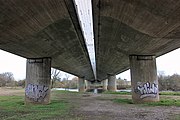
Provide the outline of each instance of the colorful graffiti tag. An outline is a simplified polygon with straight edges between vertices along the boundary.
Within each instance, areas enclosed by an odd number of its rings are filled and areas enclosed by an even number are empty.
[[[46,96],[49,89],[49,88],[43,85],[40,85],[28,84],[25,90],[25,93],[28,98],[36,102],[38,102],[43,101]]]
[[[145,83],[141,85],[138,86],[136,90],[139,94],[140,92],[140,98],[143,98],[141,99],[148,97],[156,97],[158,93],[158,85],[154,83],[150,83],[149,82]]]

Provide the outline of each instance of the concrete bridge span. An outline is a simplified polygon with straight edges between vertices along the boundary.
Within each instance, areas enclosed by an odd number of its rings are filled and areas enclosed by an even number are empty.
[[[180,1],[174,0],[155,1],[155,0],[148,1],[140,0],[92,0],[93,21],[95,46],[96,64],[96,73],[97,81],[102,81],[107,78],[109,79],[107,89],[112,90],[116,90],[115,85],[115,74],[125,71],[129,68],[131,69],[132,87],[132,92],[133,100],[136,102],[159,101],[156,62],[155,58],[180,47],[180,33]],[[88,54],[87,48],[85,43],[73,0],[0,0],[0,49],[19,55],[28,59],[27,62],[26,102],[29,103],[38,103],[37,102],[45,104],[49,103],[50,83],[50,70],[51,66],[61,70],[78,76],[80,80],[80,90],[84,90],[84,80],[95,81],[95,78]]]
[[[0,0],[0,49],[7,51],[26,58],[41,58],[48,57],[52,59],[52,67],[62,70],[81,77],[86,77],[89,81],[94,80],[94,77],[91,66],[87,50],[79,23],[76,13],[74,5],[72,0],[7,0],[9,1]]]
[[[179,41],[180,36],[179,32],[180,28],[180,2],[176,0],[171,1],[167,0],[162,1],[150,0],[145,0],[147,1],[141,0],[93,0],[94,32],[95,36],[97,73],[97,78],[101,80],[107,78],[107,74],[115,74],[120,73],[128,69],[130,65],[129,60],[129,55],[147,55],[160,56],[173,50],[180,47],[180,39]]]

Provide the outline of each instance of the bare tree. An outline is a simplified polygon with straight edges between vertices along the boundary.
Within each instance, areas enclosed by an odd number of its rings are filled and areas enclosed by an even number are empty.
[[[161,75],[161,73],[158,77],[159,86],[159,90],[168,90],[179,91],[180,89],[180,75],[176,74],[170,75],[172,76],[168,75],[167,76],[165,75]]]
[[[66,84],[65,91],[67,86],[68,90],[70,86],[69,85],[69,80],[70,74],[66,73],[65,74],[65,78],[67,82],[66,83]]]
[[[52,84],[51,88],[53,88],[56,81],[60,81],[61,79],[61,74],[60,70],[59,70],[52,68],[51,71],[51,78]]]
[[[1,74],[0,75],[0,86],[14,86],[14,82],[15,84],[14,80],[15,82],[13,75],[14,74],[10,72],[6,72]]]

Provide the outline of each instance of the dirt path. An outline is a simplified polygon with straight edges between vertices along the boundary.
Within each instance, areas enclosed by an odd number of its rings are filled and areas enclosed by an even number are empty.
[[[20,88],[17,87],[17,88],[1,87],[0,88],[0,96],[9,96],[20,95],[24,94],[24,89]]]
[[[84,98],[82,94],[82,96],[81,99],[73,99],[72,97],[69,101],[76,105],[73,111],[73,114],[78,117],[82,117],[83,120],[171,120],[175,119],[174,116],[177,116],[180,112],[180,107],[173,107],[175,106],[169,107],[160,106],[152,107],[139,105],[129,104],[119,104],[115,103],[110,99],[117,97],[118,97],[118,95],[114,96],[112,94],[112,96],[101,94],[91,94],[88,96],[87,94]]]

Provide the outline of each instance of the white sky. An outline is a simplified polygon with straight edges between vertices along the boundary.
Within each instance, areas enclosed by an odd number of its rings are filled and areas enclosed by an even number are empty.
[[[21,57],[2,50],[0,50],[0,74],[6,72],[12,72],[14,76],[15,80],[21,80],[25,79],[26,75],[26,58]],[[66,78],[65,74],[68,74],[65,72],[61,71],[61,76],[62,78]],[[71,80],[74,76],[70,74],[69,75],[69,76]]]
[[[14,75],[14,77],[16,80],[20,80],[25,78],[26,72],[26,59],[10,53],[0,50],[0,73],[7,72],[12,72]]]
[[[16,80],[24,79],[26,75],[26,59],[15,55],[4,51],[0,50],[0,73],[7,72],[11,72],[13,73]],[[164,55],[157,58],[157,70],[160,71],[164,71],[166,75],[171,75],[175,73],[176,73],[180,74],[180,49],[178,49],[174,51]],[[130,72],[129,70],[127,71],[122,73],[116,76],[118,77],[116,78],[121,77],[123,79],[131,80],[130,79]]]
[[[178,49],[177,49],[173,51],[161,56],[156,59],[157,71],[157,72],[162,71],[166,74],[164,75],[171,75],[176,74],[174,73],[180,74],[180,48]],[[130,70],[128,70],[116,76],[117,78],[121,77],[120,78],[129,80],[130,82]]]

